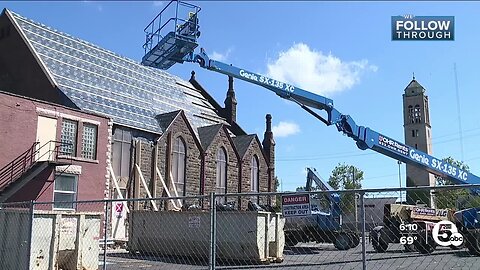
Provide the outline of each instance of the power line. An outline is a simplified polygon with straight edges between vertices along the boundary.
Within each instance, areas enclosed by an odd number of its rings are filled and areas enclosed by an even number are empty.
[[[377,154],[373,152],[369,153],[354,154],[359,152],[357,151],[351,151],[349,152],[341,152],[322,155],[304,156],[297,156],[289,158],[277,158],[276,161],[284,162],[293,161],[298,161],[319,160],[325,160],[343,158],[363,156],[372,155]],[[435,145],[442,144],[450,142],[459,140],[459,138],[451,138],[453,139],[448,139],[441,141],[435,142],[434,146]],[[480,136],[480,133],[474,133],[476,134],[471,134],[467,136],[463,136],[463,138],[468,138]],[[476,128],[474,129],[470,129],[469,131],[480,129],[480,128]]]
[[[342,158],[351,157],[364,156],[368,155],[372,155],[377,154],[372,152],[372,153],[353,154],[349,155],[337,156],[329,156],[304,158],[292,158],[278,159],[277,157],[276,161],[282,161],[280,162],[289,161],[296,161],[315,160],[324,160]]]
[[[460,102],[459,96],[458,81],[457,74],[456,63],[454,63],[454,69],[455,83],[456,95],[457,105],[458,123],[459,130],[460,136],[460,145],[461,157],[461,161],[463,161],[464,160],[463,143],[462,129],[461,122]]]
[[[434,136],[436,137],[432,138],[432,141],[436,140],[440,138],[448,137],[449,136],[453,136],[458,134],[461,132],[451,132],[453,133],[449,133],[438,136]],[[473,131],[480,130],[480,129],[478,126],[477,128],[467,129],[468,130],[463,130],[462,133],[467,133]]]

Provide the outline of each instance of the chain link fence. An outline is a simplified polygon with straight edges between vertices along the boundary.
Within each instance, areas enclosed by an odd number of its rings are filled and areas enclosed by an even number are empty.
[[[451,187],[385,189],[326,192],[322,191],[287,193],[214,194],[188,197],[43,203],[37,202],[0,204],[0,269],[121,269],[255,269],[260,268],[289,269],[478,269],[480,250],[479,197],[470,194],[480,186],[455,186]]]

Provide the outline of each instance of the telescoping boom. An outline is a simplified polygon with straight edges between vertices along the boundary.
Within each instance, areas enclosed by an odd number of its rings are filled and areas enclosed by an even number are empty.
[[[400,161],[420,167],[438,176],[452,180],[455,184],[480,184],[479,177],[459,168],[379,133],[364,126],[357,125],[350,115],[341,113],[334,107],[333,100],[323,96],[302,89],[293,85],[283,82],[240,68],[218,61],[209,58],[205,51],[201,48],[200,53],[195,53],[195,49],[198,45],[197,39],[200,35],[198,16],[201,7],[181,1],[172,0],[145,29],[146,35],[145,54],[141,62],[146,65],[158,68],[167,69],[175,63],[192,62],[197,63],[203,68],[237,78],[263,87],[283,98],[294,102],[328,126],[335,125],[339,131],[353,139],[358,147],[363,150],[370,149]],[[190,10],[187,20],[175,17],[162,24],[162,14],[172,3],[176,3],[177,16],[179,8],[186,8]],[[170,22],[174,22],[174,29],[165,35],[161,33]],[[326,118],[320,115],[314,110],[326,111]],[[159,25],[158,30],[153,26]],[[480,193],[480,188],[476,193]]]
[[[282,98],[295,102],[308,112],[324,123],[328,126],[335,125],[339,131],[351,138],[356,142],[357,147],[363,150],[370,149],[400,161],[420,167],[434,174],[451,180],[457,184],[480,184],[480,178],[473,174],[409,146],[395,140],[364,126],[357,125],[350,115],[342,114],[335,108],[331,99],[302,89],[298,87],[243,69],[214,60],[210,59],[202,48],[199,54],[192,53],[186,56],[184,60],[188,62],[194,62],[199,64],[203,68],[237,78],[263,87],[272,91]],[[327,116],[326,118],[316,113],[313,109],[321,110],[326,112]]]

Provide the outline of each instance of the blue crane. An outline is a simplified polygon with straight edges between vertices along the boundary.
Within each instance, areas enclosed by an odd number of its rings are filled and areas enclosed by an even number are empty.
[[[315,169],[311,168],[307,168],[307,179],[305,187],[305,191],[327,191],[327,193],[318,193],[310,194],[310,201],[312,209],[310,215],[299,217],[298,216],[286,217],[284,232],[287,245],[294,245],[299,242],[308,242],[315,241],[319,243],[333,243],[336,248],[340,250],[347,250],[355,247],[359,244],[360,238],[356,229],[351,228],[349,229],[342,225],[343,221],[341,203],[342,203],[340,195],[325,181],[317,174]]]
[[[241,68],[211,59],[202,47],[199,53],[195,53],[195,49],[198,45],[197,39],[200,35],[198,20],[198,14],[200,7],[181,1],[171,1],[162,11],[145,29],[146,34],[145,55],[141,61],[145,65],[166,70],[175,63],[193,62],[205,69],[223,74],[261,86],[273,92],[282,98],[296,103],[302,108],[328,126],[335,125],[337,130],[355,141],[358,148],[362,150],[370,149],[392,158],[418,167],[438,176],[448,179],[457,184],[480,184],[480,177],[458,167],[447,163],[442,160],[400,142],[364,126],[358,125],[350,115],[342,113],[335,108],[332,100],[326,97],[305,90],[290,84]],[[475,231],[476,253],[480,255],[480,231],[480,224],[478,216],[479,209],[465,209],[456,214],[467,229]],[[165,22],[157,21],[162,19],[161,15],[172,3],[176,3],[176,17],[170,19]],[[181,19],[177,16],[182,7],[190,10],[187,19]],[[173,29],[163,36],[162,32],[170,22],[174,23]],[[472,188],[471,191],[476,194],[480,194],[480,188]],[[314,110],[323,111],[327,114],[325,118]],[[153,28],[156,24],[159,28]]]

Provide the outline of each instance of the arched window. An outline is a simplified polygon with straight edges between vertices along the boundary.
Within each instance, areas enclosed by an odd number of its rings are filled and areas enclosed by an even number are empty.
[[[180,136],[176,138],[173,146],[171,167],[173,182],[176,188],[177,192],[179,196],[185,196],[185,185],[186,151],[186,146],[184,140]]]
[[[217,151],[216,164],[216,193],[218,194],[222,194],[226,193],[226,184],[227,162],[227,156],[226,151],[224,147],[219,147],[221,148]],[[225,200],[221,200],[219,201],[223,201]]]
[[[421,110],[419,105],[415,105],[414,112],[414,122],[417,123],[421,123]]]
[[[414,123],[414,112],[413,107],[414,106],[410,105],[408,107],[408,113],[409,121],[410,123]]]
[[[253,155],[251,162],[251,179],[250,183],[251,187],[250,191],[254,192],[258,192],[259,190],[259,164],[258,159],[256,155]]]

